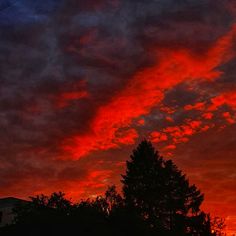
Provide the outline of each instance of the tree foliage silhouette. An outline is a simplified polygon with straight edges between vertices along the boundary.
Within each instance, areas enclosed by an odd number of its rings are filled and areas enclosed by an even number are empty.
[[[131,156],[131,160],[127,162],[127,168],[126,173],[123,177],[122,183],[124,184],[123,191],[126,205],[131,209],[138,212],[149,225],[151,227],[162,233],[175,234],[180,235],[184,233],[198,233],[199,229],[199,225],[203,225],[205,219],[200,210],[200,206],[203,200],[203,194],[197,189],[195,185],[190,185],[186,177],[171,160],[164,160],[154,148],[150,142],[143,140],[133,152]],[[196,225],[190,222],[200,222]]]
[[[171,160],[166,160],[159,155],[150,142],[143,140],[134,151],[127,162],[126,174],[122,176],[123,190],[123,197],[118,193],[115,186],[109,186],[107,190],[103,196],[98,196],[94,199],[81,200],[79,203],[73,203],[65,198],[65,194],[61,192],[51,194],[50,196],[40,195],[35,197],[31,197],[31,201],[15,208],[15,224],[4,228],[0,229],[0,234],[4,236],[15,235],[37,236],[42,235],[79,235],[88,236],[92,235],[115,236],[146,236],[210,236],[223,235],[224,222],[218,218],[211,220],[209,215],[201,211],[200,207],[203,200],[203,195],[195,185],[191,185],[186,177]]]
[[[215,218],[211,219],[211,226],[212,232],[214,236],[225,236],[226,234],[224,232],[225,226],[226,228],[225,221],[225,220],[219,217],[213,217]]]

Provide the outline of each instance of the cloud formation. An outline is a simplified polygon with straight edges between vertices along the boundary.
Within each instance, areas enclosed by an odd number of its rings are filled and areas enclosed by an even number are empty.
[[[144,137],[150,138],[165,156],[174,158],[206,195],[206,207],[213,211],[215,206],[221,206],[218,214],[222,214],[232,223],[236,213],[228,208],[232,203],[234,175],[227,174],[233,172],[234,136],[236,117],[235,57],[236,53],[236,13],[234,0],[196,0],[178,1],[172,0],[144,1],[121,0],[55,1],[5,0],[0,3],[0,127],[1,132],[0,149],[0,196],[13,195],[23,197],[42,192],[48,193],[60,189],[65,191],[75,198],[85,197],[102,192],[108,183],[114,182],[119,185],[119,175],[124,169],[124,163],[133,147]],[[224,190],[224,198],[228,201],[222,205],[220,196],[214,199],[215,192],[221,192],[228,185],[229,192]],[[215,173],[220,177],[219,187],[212,190],[206,186],[215,182]],[[216,150],[210,146],[215,145],[222,147]],[[205,162],[209,170],[201,164]],[[207,141],[213,140],[211,145]]]

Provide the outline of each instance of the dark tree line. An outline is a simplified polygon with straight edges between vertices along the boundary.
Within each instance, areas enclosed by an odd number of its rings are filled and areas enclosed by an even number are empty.
[[[54,193],[50,196],[43,195],[32,197],[30,202],[14,209],[16,217],[13,225],[3,228],[0,232],[1,235],[23,235],[27,236],[48,235],[103,235],[126,236],[130,235],[184,236],[208,236],[220,235],[221,228],[212,225],[209,215],[200,210],[200,206],[204,199],[203,195],[195,185],[191,185],[186,177],[171,160],[164,160],[153,147],[151,143],[145,140],[134,150],[130,160],[127,163],[126,173],[122,176],[123,192],[123,197],[117,192],[115,186],[109,186],[104,195],[90,201],[90,199],[74,204],[65,198],[62,192]]]

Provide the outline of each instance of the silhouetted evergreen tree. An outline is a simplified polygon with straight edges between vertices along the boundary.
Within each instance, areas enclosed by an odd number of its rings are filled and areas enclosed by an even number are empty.
[[[131,156],[131,160],[127,162],[127,169],[122,181],[124,185],[123,190],[126,206],[133,211],[137,211],[147,223],[158,232],[167,235],[183,235],[188,233],[192,235],[198,234],[199,226],[205,222],[205,218],[201,215],[200,206],[203,200],[203,196],[195,185],[190,185],[188,180],[171,160],[164,160],[154,148],[150,142],[144,140],[133,152]]]

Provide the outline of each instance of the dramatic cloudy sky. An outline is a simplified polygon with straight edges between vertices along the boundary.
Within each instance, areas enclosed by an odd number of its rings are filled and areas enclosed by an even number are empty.
[[[13,196],[25,198],[30,195],[62,190],[75,200],[101,194],[108,185],[113,183],[119,186],[120,174],[124,172],[125,162],[134,147],[145,137],[151,140],[165,158],[171,158],[205,194],[204,210],[226,218],[229,232],[236,232],[236,77],[236,0],[230,0],[60,0],[0,0],[0,192],[0,197]]]

